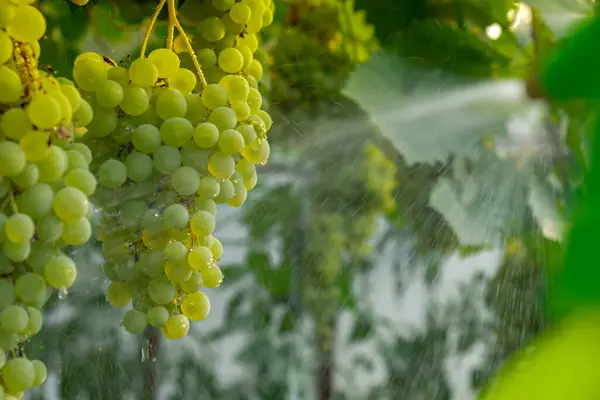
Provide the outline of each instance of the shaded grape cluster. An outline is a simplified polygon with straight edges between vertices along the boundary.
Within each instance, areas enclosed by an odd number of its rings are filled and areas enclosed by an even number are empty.
[[[169,48],[159,48],[129,63],[120,65],[95,53],[84,53],[76,59],[73,71],[75,81],[95,112],[82,140],[94,151],[93,170],[99,185],[94,201],[102,208],[102,218],[98,226],[98,237],[102,242],[105,274],[111,281],[107,291],[108,301],[115,307],[129,307],[121,321],[128,333],[140,333],[149,325],[160,328],[166,338],[175,339],[187,336],[191,321],[205,320],[210,310],[210,301],[202,289],[219,287],[224,277],[217,263],[224,249],[214,235],[217,205],[242,206],[257,182],[256,165],[265,164],[271,152],[266,134],[272,125],[271,116],[262,108],[263,100],[256,83],[262,76],[262,66],[251,56],[258,45],[256,33],[264,25],[263,16],[272,10],[263,1],[245,0],[241,2],[192,3],[202,8],[204,18],[198,23],[197,30],[210,46],[198,48],[200,40],[194,39],[194,49],[186,46],[186,37],[182,36],[175,42],[175,48],[184,47],[188,53],[180,56]],[[237,36],[225,44],[225,15],[229,25],[239,24]],[[194,69],[196,53],[202,71],[188,68],[187,60]],[[181,18],[194,16],[186,10],[179,13]]]
[[[44,382],[48,372],[43,362],[28,359],[22,346],[42,329],[42,308],[53,292],[58,290],[64,292],[73,285],[77,274],[76,264],[63,250],[68,246],[80,246],[87,242],[93,232],[90,220],[93,209],[88,199],[95,189],[95,177],[88,171],[92,151],[82,143],[74,143],[74,131],[87,125],[93,118],[92,109],[71,81],[53,76],[38,67],[39,41],[46,32],[46,22],[42,13],[29,1],[0,1],[0,351],[0,399],[22,399],[23,392]]]

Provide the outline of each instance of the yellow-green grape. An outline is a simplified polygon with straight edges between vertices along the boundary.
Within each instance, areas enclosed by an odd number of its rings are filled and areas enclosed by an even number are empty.
[[[163,334],[169,339],[178,339],[182,338],[186,336],[189,330],[190,326],[188,318],[185,314],[183,315],[174,315],[170,316],[162,328]]]
[[[182,302],[180,307],[182,312],[184,316],[191,320],[196,321],[203,320],[207,317],[210,312],[210,302],[207,296],[202,292],[196,291],[198,292],[189,293]]]

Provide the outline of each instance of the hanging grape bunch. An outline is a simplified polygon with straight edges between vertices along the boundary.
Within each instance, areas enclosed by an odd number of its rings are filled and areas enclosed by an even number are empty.
[[[253,61],[251,48],[256,49],[256,34],[262,25],[250,17],[271,10],[260,0],[214,1],[214,6],[190,0],[184,4],[196,4],[207,18],[197,26],[208,46],[195,50],[178,19],[174,0],[161,0],[153,16],[139,57],[125,67],[94,53],[84,53],[76,59],[73,72],[75,81],[94,110],[94,116],[83,139],[94,152],[93,170],[96,174],[99,186],[96,196],[97,204],[102,207],[103,217],[98,227],[98,237],[103,243],[106,276],[111,280],[107,293],[108,301],[115,307],[133,306],[124,315],[123,326],[130,333],[140,333],[149,325],[160,328],[166,338],[175,339],[185,337],[191,322],[205,319],[211,309],[209,300],[201,288],[218,288],[224,276],[216,263],[224,252],[221,243],[213,235],[218,203],[240,208],[257,182],[256,164],[265,164],[271,150],[265,136],[272,123],[269,116],[262,108],[262,98],[256,83],[261,76],[260,65]],[[146,55],[146,47],[155,22],[165,3],[168,7],[169,25],[166,47],[157,49]],[[176,30],[180,33],[177,42],[185,48],[193,69],[184,68],[178,55],[174,51]],[[237,35],[224,44],[226,18],[239,26]],[[205,63],[207,53],[214,54],[215,65]],[[219,80],[206,79],[205,71],[215,77],[219,68]],[[196,57],[197,50],[205,57]]]
[[[38,41],[45,34],[46,22],[41,12],[29,1],[0,1],[0,259],[0,398],[9,399],[22,398],[23,392],[44,382],[47,374],[45,365],[40,360],[28,360],[22,345],[42,329],[42,314],[40,310],[54,290],[66,291],[74,282],[77,274],[75,262],[61,250],[66,246],[81,246],[89,240],[92,231],[89,219],[92,209],[87,197],[95,190],[95,177],[87,170],[92,156],[89,148],[81,143],[73,143],[73,130],[90,122],[93,115],[90,105],[82,98],[72,82],[61,78],[57,79],[38,67],[40,48]]]

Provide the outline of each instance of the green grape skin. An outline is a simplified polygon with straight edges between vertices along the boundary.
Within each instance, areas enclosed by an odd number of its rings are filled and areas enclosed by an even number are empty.
[[[230,201],[234,197],[235,193],[235,189],[233,184],[230,179],[224,179],[219,182],[220,187],[218,195],[214,199],[215,203],[220,204],[224,204]]]
[[[45,261],[47,262],[44,265],[44,276],[49,285],[56,289],[69,288],[72,286],[76,278],[77,272],[75,263],[68,257],[62,254]]]
[[[90,239],[92,232],[92,228],[90,223],[87,218],[83,216],[77,219],[68,221],[64,224],[63,229],[61,236],[62,241],[69,245],[74,246],[80,246],[86,243]]]
[[[201,199],[212,199],[219,195],[220,187],[218,180],[211,176],[207,176],[201,178],[199,186],[197,192]]]
[[[244,25],[248,23],[250,19],[251,15],[251,10],[246,3],[240,2],[235,4],[231,8],[229,12],[231,18],[236,24]]]
[[[217,64],[217,56],[214,50],[210,48],[203,48],[196,51],[196,55],[201,66],[204,69],[216,66]]]
[[[5,331],[11,333],[18,333],[23,332],[26,328],[29,321],[29,317],[26,309],[21,306],[17,305],[10,305],[3,309],[0,313],[0,327]]]
[[[162,123],[160,127],[160,136],[164,144],[173,147],[180,147],[182,146],[193,137],[194,127],[189,121],[183,118],[175,117],[174,118],[170,118]]]
[[[75,127],[83,127],[88,125],[92,121],[94,113],[92,106],[85,99],[81,99],[79,107],[75,110],[72,117],[72,121]]]
[[[158,73],[158,78],[162,78],[165,79],[170,77],[177,72],[180,66],[180,60],[176,53],[171,50],[162,48],[154,50],[148,55],[148,59],[153,62],[157,69]]]
[[[225,72],[230,74],[234,74],[242,70],[244,63],[244,59],[242,54],[239,50],[230,47],[225,49],[221,51],[218,57],[218,64],[221,69]]]
[[[167,260],[173,262],[181,262],[185,260],[187,256],[188,250],[184,244],[178,241],[172,241],[168,243],[164,250],[165,255]]]
[[[33,365],[27,358],[20,357],[10,359],[6,362],[2,370],[3,374],[3,385],[9,392],[16,393],[25,391],[33,386],[35,379],[35,370]]]
[[[120,104],[123,99],[124,95],[124,91],[122,86],[118,82],[111,80],[107,80],[103,86],[95,92],[95,96],[96,100],[101,107],[108,108],[112,108],[116,107]]]
[[[65,184],[69,187],[73,187],[78,189],[87,196],[91,196],[94,192],[96,188],[97,184],[96,179],[92,173],[89,170],[81,168],[76,168],[71,170],[66,174],[65,179]]]
[[[196,124],[204,119],[208,111],[202,100],[201,96],[197,94],[190,94],[186,96],[187,110],[185,118],[193,124]]]
[[[64,221],[68,221],[77,219],[86,215],[88,207],[88,200],[84,193],[78,189],[71,187],[66,187],[59,190],[56,194],[53,201],[53,210],[58,217]]]
[[[247,79],[245,77],[238,75],[226,75],[219,81],[219,85],[224,89],[228,98],[230,102],[239,101],[246,101],[249,95],[250,90],[250,86]]]
[[[38,386],[43,384],[46,381],[47,377],[47,368],[45,364],[41,361],[37,360],[32,360],[31,363],[33,367],[34,371],[34,379],[32,385],[32,387]]]
[[[34,164],[26,164],[25,168],[17,175],[12,177],[12,181],[21,189],[25,189],[30,187],[34,185],[38,181],[39,177],[39,171],[38,167]]]
[[[119,161],[113,159],[109,159],[103,163],[100,167],[98,171],[98,182],[102,185],[106,187],[111,189],[115,189],[119,187],[124,184],[127,179],[127,170],[125,165]]]
[[[150,59],[144,58],[138,58],[132,62],[129,68],[129,78],[132,84],[141,87],[149,87],[157,81],[159,73],[158,69],[154,63]]]
[[[166,338],[171,339],[179,339],[184,337],[187,335],[190,326],[188,318],[183,315],[171,315],[165,324],[161,329]]]
[[[175,298],[176,294],[176,288],[169,282],[167,278],[163,276],[160,276],[153,279],[149,282],[148,289],[148,294],[151,300],[158,305],[165,305],[171,302]]]
[[[182,163],[182,157],[181,152],[177,148],[169,146],[162,146],[155,151],[153,155],[153,164],[155,169],[161,173],[168,175],[172,174],[178,169],[179,169]]]
[[[198,236],[202,237],[211,235],[215,228],[215,217],[210,213],[206,211],[199,211],[194,213],[190,221],[190,227],[193,233]]]
[[[222,153],[216,153],[209,157],[208,164],[208,169],[211,175],[217,178],[222,179],[227,179],[231,177],[235,171],[235,159],[231,155]]]
[[[160,147],[161,143],[161,137],[160,130],[156,127],[152,125],[148,124],[143,124],[136,127],[132,133],[132,143],[136,150],[146,153],[154,153]]]
[[[216,145],[219,139],[219,129],[213,124],[209,122],[205,122],[197,125],[194,131],[193,137],[194,141],[199,147],[207,149],[211,148]]]
[[[197,83],[196,77],[194,73],[188,69],[184,68],[179,68],[168,80],[170,88],[174,89],[178,91],[184,95],[189,95],[195,87]]]
[[[227,93],[223,87],[217,84],[210,84],[202,91],[202,100],[205,106],[209,109],[213,110],[219,107],[224,107],[227,103],[228,99],[227,97]]]
[[[160,306],[156,306],[147,311],[147,320],[149,324],[155,327],[159,328],[165,325],[169,317],[169,311],[164,307]]]
[[[181,167],[171,175],[171,184],[177,193],[184,196],[188,196],[194,194],[198,189],[200,182],[200,174],[194,169],[190,167],[183,166]]]
[[[178,91],[171,89],[167,89],[158,96],[156,103],[156,109],[158,116],[164,120],[175,117],[184,117],[187,112],[187,104],[185,96]]]
[[[218,288],[223,281],[223,274],[220,268],[215,265],[213,265],[206,268],[202,269],[201,273],[202,281],[203,286],[207,288]]]
[[[112,306],[117,308],[121,308],[127,306],[131,302],[133,295],[134,291],[132,286],[130,283],[118,281],[114,281],[109,284],[107,291],[107,299]]]
[[[180,284],[190,278],[192,270],[186,262],[181,262],[177,263],[173,262],[167,262],[165,266],[165,273],[168,279],[174,284]]]
[[[134,116],[137,116],[142,114],[148,109],[149,105],[149,97],[146,91],[142,87],[131,84],[124,88],[124,95],[120,105],[121,110],[127,114]]]
[[[241,133],[233,129],[227,129],[222,132],[219,136],[218,142],[219,150],[226,154],[234,154],[238,153],[245,147],[244,138]]]
[[[27,189],[17,197],[17,205],[20,211],[35,219],[41,218],[52,211],[53,203],[55,195],[50,185],[42,183],[37,183]]]
[[[10,177],[18,174],[26,167],[26,159],[25,154],[19,145],[11,141],[0,142],[0,175]]]
[[[230,108],[234,111],[237,121],[243,121],[247,120],[250,116],[251,114],[251,110],[247,103],[244,101],[233,101],[230,106]]]
[[[188,293],[192,293],[198,291],[202,286],[202,280],[200,272],[196,270],[192,270],[189,278],[184,282],[180,284],[180,286],[184,291]]]
[[[21,139],[25,134],[33,129],[33,126],[26,112],[23,108],[10,108],[0,115],[0,133],[9,138],[17,141]]]
[[[73,71],[73,76],[76,84],[82,89],[88,92],[94,92],[102,87],[108,79],[107,71],[102,61],[94,59],[87,59],[76,62]]]
[[[210,302],[207,296],[203,292],[199,292],[190,293],[186,296],[181,305],[182,314],[191,320],[196,321],[204,320],[210,312]]]
[[[122,322],[123,326],[129,333],[134,334],[138,334],[144,331],[147,325],[147,318],[145,313],[137,310],[132,309],[127,311],[124,316]]]
[[[225,26],[219,18],[215,17],[208,17],[201,21],[197,27],[198,32],[199,32],[203,39],[213,43],[218,41],[222,39],[225,35]]]
[[[127,173],[127,177],[134,182],[139,183],[149,179],[152,174],[153,170],[153,162],[151,157],[144,153],[140,152],[131,152],[127,157],[125,163]]]
[[[165,227],[169,229],[175,229],[179,230],[183,229],[187,226],[189,219],[189,215],[187,209],[183,205],[179,204],[172,204],[164,210],[163,217],[165,223]]]

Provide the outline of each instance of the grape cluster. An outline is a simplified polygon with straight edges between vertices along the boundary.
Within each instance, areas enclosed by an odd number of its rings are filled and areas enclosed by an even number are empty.
[[[94,169],[99,185],[95,200],[105,211],[98,228],[98,237],[103,243],[106,275],[111,281],[106,294],[109,301],[115,307],[133,306],[123,316],[123,326],[130,333],[140,333],[149,325],[160,328],[166,338],[173,339],[185,337],[192,321],[204,320],[210,311],[210,300],[200,288],[218,288],[224,276],[216,263],[224,252],[220,241],[213,236],[218,203],[240,208],[257,182],[256,164],[265,164],[271,151],[266,136],[271,124],[270,114],[261,109],[262,97],[255,85],[260,76],[243,55],[240,46],[224,48],[218,56],[218,68],[223,72],[217,82],[203,82],[203,74],[184,68],[178,55],[170,49],[160,48],[132,61],[126,68],[94,53],[84,53],[76,59],[73,72],[75,81],[95,111],[83,141],[94,150]],[[205,30],[218,38],[218,26]]]
[[[74,282],[77,272],[75,262],[61,250],[67,246],[80,246],[89,240],[92,229],[89,219],[93,210],[88,199],[95,187],[95,177],[87,170],[92,157],[90,149],[82,143],[73,143],[74,131],[92,121],[93,111],[70,81],[52,76],[37,67],[40,48],[38,41],[45,34],[46,26],[44,15],[28,1],[0,1],[0,269],[0,398],[21,398],[24,391],[45,381],[47,373],[45,365],[40,360],[30,360],[24,355],[23,344],[42,329],[42,314],[40,310],[54,289],[66,291]]]

